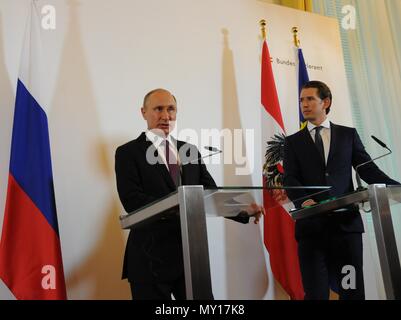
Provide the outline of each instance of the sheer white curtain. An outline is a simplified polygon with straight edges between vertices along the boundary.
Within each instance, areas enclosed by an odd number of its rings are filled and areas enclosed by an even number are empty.
[[[397,18],[401,13],[401,0],[313,0],[313,6],[314,12],[338,18],[340,24],[348,81],[351,94],[353,120],[369,153],[373,156],[383,151],[369,136],[374,135],[386,142],[394,151],[393,155],[377,162],[385,172],[401,181],[401,144],[399,140],[401,136],[401,36],[401,22]],[[356,21],[355,30],[344,30],[341,26],[341,22],[345,15],[341,11],[345,5],[353,5],[356,10]]]
[[[313,0],[313,12],[337,18],[339,21],[348,81],[351,95],[353,121],[361,136],[367,150],[373,157],[382,153],[383,149],[370,138],[371,134],[381,139],[393,150],[393,154],[376,162],[385,172],[396,180],[401,181],[401,26],[401,0]],[[347,4],[355,7],[356,17],[355,29],[346,30],[342,28],[341,23],[345,15],[342,10]],[[401,205],[397,205],[392,215],[397,241],[398,251],[401,252]],[[368,232],[372,247],[374,239],[371,217],[366,215]]]

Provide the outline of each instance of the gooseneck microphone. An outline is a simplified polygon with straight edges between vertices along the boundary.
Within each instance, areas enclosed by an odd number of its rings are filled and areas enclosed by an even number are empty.
[[[182,181],[183,177],[181,175],[183,174],[183,170],[182,167],[189,164],[194,164],[198,162],[199,160],[210,157],[216,154],[222,153],[222,151],[217,148],[210,146],[205,146],[204,148],[212,153],[197,158],[189,161],[179,163],[180,173],[178,179],[178,184],[176,185],[182,185]]]
[[[209,155],[202,156],[187,162],[181,163],[181,165],[184,165],[196,163],[200,160],[203,159],[210,157],[216,154],[222,153],[223,152],[219,149],[215,147],[209,146],[205,146],[204,148],[213,153],[207,154]]]
[[[386,144],[376,137],[372,135],[371,138],[377,143],[384,148],[388,150],[389,151],[385,154],[370,160],[360,164],[355,167],[356,175],[357,186],[357,191],[367,190],[362,185],[360,177],[358,170],[363,166],[370,163],[375,161],[388,155],[392,153],[392,149],[388,148]]]
[[[218,153],[222,153],[222,151],[217,148],[210,146],[205,146],[204,148],[209,151]]]
[[[390,151],[391,154],[392,152],[392,150],[387,147],[387,145],[376,137],[372,135],[373,136],[371,136],[373,140],[375,140],[378,144],[384,148],[385,148]]]

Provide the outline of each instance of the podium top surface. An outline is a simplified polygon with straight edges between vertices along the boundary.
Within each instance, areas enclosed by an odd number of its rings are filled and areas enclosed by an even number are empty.
[[[249,209],[250,205],[254,202],[261,205],[263,204],[267,210],[282,207],[289,212],[294,220],[305,218],[320,213],[340,209],[349,205],[367,201],[369,194],[368,190],[359,191],[338,197],[334,198],[330,196],[330,186],[284,187],[238,186],[226,186],[203,189],[203,186],[180,186],[177,190],[143,207],[128,214],[120,216],[120,221],[122,228],[127,228],[143,221],[165,214],[177,214],[180,201],[179,196],[179,192],[188,192],[193,189],[202,190],[204,198],[205,214],[210,217],[230,217],[235,216],[240,212]],[[387,195],[391,205],[395,203],[401,203],[401,186],[392,186],[378,185],[386,188]],[[319,199],[320,202],[314,206],[296,210],[294,203],[297,203],[298,207],[301,203],[310,198]],[[302,191],[308,195],[291,201],[286,194],[289,192],[295,192]]]
[[[364,190],[359,190],[337,197],[323,201],[315,205],[296,210],[290,210],[291,215],[294,220],[297,220],[309,217],[328,212],[336,213],[340,213],[345,211],[344,207],[352,205],[358,205],[362,203],[369,202],[369,189],[362,189]],[[385,188],[386,193],[390,206],[401,203],[401,185],[392,185],[376,184],[371,187]]]
[[[311,197],[317,196],[325,198],[329,198],[329,192],[332,187],[324,186],[296,187],[257,187],[231,186],[227,187],[208,188],[204,192],[205,213],[210,217],[216,216],[219,217],[232,217],[238,215],[239,212],[244,211],[248,211],[253,203],[266,206],[264,207],[270,209],[280,206],[291,208],[294,207],[292,200],[288,198],[287,193],[289,190],[294,191],[301,191],[302,195],[306,191],[308,195],[294,200],[301,203]]]
[[[284,192],[287,190],[305,190],[309,191],[308,197],[324,194],[328,195],[328,191],[332,188],[329,186],[307,186],[303,187],[299,186],[293,187],[273,187],[251,186],[219,186],[213,187],[204,188],[204,195],[205,199],[210,197],[211,194],[221,194],[230,193],[234,195],[245,193],[252,193],[255,195],[263,195],[264,191],[273,194],[280,192]],[[153,206],[161,202],[166,203],[173,203],[174,202],[164,200],[171,199],[176,199],[179,190],[177,190],[167,195],[156,200],[142,207],[127,214],[127,215],[131,215],[140,212],[145,209]],[[288,198],[284,200],[287,204],[292,201]],[[295,201],[301,201],[304,198],[300,198]],[[122,217],[127,216],[123,215]]]
[[[237,215],[240,212],[248,209],[252,203],[262,204],[267,202],[270,207],[292,203],[286,195],[287,190],[308,192],[308,198],[314,195],[321,195],[328,194],[331,187],[325,186],[291,187],[265,187],[243,186],[228,186],[208,188],[205,191],[202,186],[181,186],[175,191],[128,214],[120,216],[120,221],[123,229],[143,221],[172,211],[178,212],[177,208],[180,201],[179,196],[179,192],[188,192],[199,187],[203,192],[205,209],[205,213],[209,216],[221,216],[228,217]]]

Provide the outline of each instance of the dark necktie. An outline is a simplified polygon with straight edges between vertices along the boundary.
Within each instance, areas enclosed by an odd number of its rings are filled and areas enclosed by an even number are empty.
[[[323,146],[323,143],[322,138],[320,133],[323,128],[322,126],[317,126],[319,127],[315,127],[315,144],[325,164],[324,144]]]
[[[168,140],[164,140],[166,141],[165,146],[165,152],[166,160],[168,167],[170,175],[175,185],[178,186],[179,169],[179,165],[178,164],[177,159],[173,151],[170,149]]]

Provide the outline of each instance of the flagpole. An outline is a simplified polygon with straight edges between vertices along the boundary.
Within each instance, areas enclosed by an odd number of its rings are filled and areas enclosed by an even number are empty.
[[[294,44],[295,45],[298,57],[298,80],[299,100],[300,98],[301,90],[304,84],[306,84],[309,80],[309,78],[302,50],[300,46],[300,42],[298,36],[299,27],[294,26],[292,29]],[[307,120],[306,122],[304,118],[301,109],[301,103],[299,106],[299,111],[300,129],[303,129],[307,124]]]
[[[293,27],[292,29],[294,40],[294,44],[298,49],[300,46],[300,42],[298,38],[298,27]]]
[[[262,36],[263,40],[266,40],[266,20],[262,19],[259,23],[261,27]]]
[[[259,23],[261,27],[262,38],[263,42],[266,42],[267,36],[267,32],[266,27],[267,23],[265,19],[263,19],[259,21]],[[273,58],[270,57],[270,61],[273,62]]]

